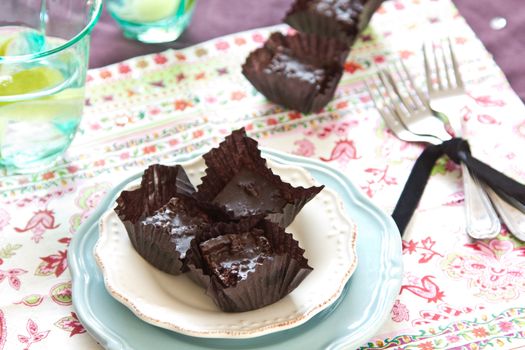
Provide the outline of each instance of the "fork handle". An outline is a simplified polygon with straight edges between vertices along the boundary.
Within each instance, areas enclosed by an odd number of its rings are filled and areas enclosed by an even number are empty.
[[[500,233],[501,225],[496,212],[487,193],[482,185],[477,179],[473,177],[465,164],[461,162],[462,175],[465,195],[466,227],[467,232],[472,238],[479,239],[483,239],[494,238]]]
[[[525,241],[525,213],[518,209],[523,206],[519,203],[513,203],[513,205],[510,204],[499,195],[494,192],[490,187],[483,185],[492,202],[497,211],[502,219],[505,223],[508,229],[514,236],[522,241]],[[511,201],[514,200],[511,198],[505,198]]]

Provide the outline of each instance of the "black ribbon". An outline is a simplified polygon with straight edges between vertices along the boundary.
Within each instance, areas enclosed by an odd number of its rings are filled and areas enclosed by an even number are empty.
[[[432,145],[427,147],[417,159],[412,169],[408,179],[397,203],[392,216],[398,227],[402,235],[417,207],[436,161],[445,154],[457,164],[464,163],[467,167],[472,175],[482,181],[502,197],[513,198],[525,206],[525,185],[518,182],[496,170],[472,156],[468,142],[460,138],[454,138],[437,145]]]

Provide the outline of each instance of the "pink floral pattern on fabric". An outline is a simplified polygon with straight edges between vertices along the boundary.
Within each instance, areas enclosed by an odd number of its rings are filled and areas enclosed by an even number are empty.
[[[51,288],[50,293],[51,300],[59,305],[64,306],[68,306],[72,304],[72,284],[69,280],[68,282],[63,282],[59,283]]]
[[[70,316],[67,316],[60,319],[55,323],[56,326],[61,329],[67,332],[69,332],[69,337],[72,337],[79,334],[85,333],[86,331],[85,329],[80,322],[75,312],[71,312]]]
[[[468,287],[475,291],[475,295],[480,296],[491,302],[499,302],[502,300],[507,300],[518,299],[525,291],[525,247],[517,247],[510,241],[503,241],[495,239],[487,243],[482,241],[471,244],[464,245],[472,253],[468,254],[453,253],[447,256],[441,265],[451,278],[462,281],[466,281]]]
[[[418,261],[421,264],[427,263],[431,261],[435,257],[443,257],[443,255],[433,249],[434,244],[435,245],[436,241],[432,240],[431,237],[427,237],[421,241],[415,242],[412,240],[407,241],[403,240],[402,242],[403,248],[403,254],[407,254],[418,253],[420,257]]]
[[[399,300],[396,300],[394,305],[392,309],[392,320],[396,322],[408,321],[410,317],[409,316],[409,311],[406,305],[402,304]]]
[[[81,213],[74,214],[70,219],[70,232],[75,233],[81,223],[85,221],[96,208],[100,201],[109,189],[111,185],[107,183],[98,183],[94,185],[81,190],[76,200],[75,199],[75,204],[81,209]]]
[[[385,166],[384,168],[368,168],[364,170],[367,175],[367,184],[361,187],[366,193],[369,197],[374,197],[375,193],[382,190],[386,186],[397,185],[397,180],[393,177],[388,174],[389,167]]]
[[[4,228],[4,227],[8,226],[11,218],[9,213],[5,210],[1,208],[0,209],[0,233]]]
[[[42,331],[44,332],[39,332],[38,326],[32,319],[28,319],[26,326],[27,335],[18,335],[18,341],[24,345],[24,350],[29,350],[32,345],[41,341],[47,337],[50,331],[51,330]]]
[[[55,220],[54,211],[45,209],[47,210],[39,210],[35,212],[24,228],[15,227],[15,232],[23,233],[29,231],[33,232],[32,240],[37,243],[43,238],[43,234],[48,230],[58,229],[59,225],[55,225]]]
[[[447,303],[437,304],[437,308],[428,309],[424,309],[419,312],[418,318],[414,318],[411,322],[414,327],[418,327],[424,325],[434,324],[434,323],[456,318],[460,316],[464,316],[475,312],[479,312],[485,309],[485,307],[481,305],[474,307],[465,306],[457,307],[452,306]]]
[[[440,350],[451,349],[474,350],[498,348],[505,349],[516,349],[520,348],[525,335],[524,327],[525,323],[525,308],[512,308],[504,311],[498,314],[482,314],[483,323],[479,325],[478,320],[472,321],[471,320],[454,322],[450,322],[438,328],[432,327],[423,328],[417,333],[406,333],[389,338],[372,341],[357,349],[360,350],[387,349]]]
[[[445,293],[443,292],[435,281],[436,277],[429,275],[425,275],[418,281],[414,284],[405,284],[401,286],[400,294],[405,290],[419,297],[425,299],[428,303],[437,302],[443,299]]]
[[[301,139],[303,140],[298,140],[293,143],[298,147],[293,152],[294,154],[306,157],[312,157],[315,153],[315,146],[312,142],[307,139]]]
[[[344,165],[348,164],[352,160],[361,158],[357,154],[357,150],[352,140],[344,139],[337,142],[331,152],[330,156],[326,158],[322,157],[320,159],[326,162],[331,162],[336,160]]]
[[[3,350],[6,341],[7,335],[7,329],[6,320],[2,311],[1,309],[0,312],[0,350]]]
[[[57,277],[61,276],[64,273],[68,266],[67,259],[67,249],[64,249],[52,254],[45,257],[41,257],[42,262],[38,266],[35,275],[40,276],[49,276],[54,274]],[[63,238],[58,241],[67,245],[68,245],[71,239],[67,238]]]
[[[27,273],[27,271],[22,269],[17,268],[6,270],[0,270],[0,285],[6,279],[10,287],[16,290],[19,290],[22,284],[19,277],[21,275]]]
[[[26,296],[19,301],[14,304],[19,304],[24,305],[30,307],[36,307],[40,305],[44,300],[45,297],[41,295],[37,294],[33,294]]]

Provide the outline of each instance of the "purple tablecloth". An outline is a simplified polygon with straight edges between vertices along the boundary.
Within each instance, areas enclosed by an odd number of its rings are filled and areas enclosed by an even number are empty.
[[[226,2],[214,0],[198,0],[196,10],[191,24],[181,38],[173,43],[158,45],[148,45],[125,39],[113,19],[105,11],[93,33],[91,55],[91,67],[98,67],[117,62],[132,57],[149,53],[161,51],[170,47],[179,48],[189,46],[216,37],[244,30],[276,24],[281,21],[292,0],[230,0]],[[521,57],[525,57],[525,38],[521,33],[525,33],[525,7],[522,0],[505,0],[497,2],[486,0],[453,0],[463,17],[464,16],[490,52],[494,55],[496,61],[505,73],[511,84],[520,97],[525,101],[525,74],[522,68]],[[490,27],[491,19],[500,16],[507,19],[507,26],[500,30],[495,30]]]

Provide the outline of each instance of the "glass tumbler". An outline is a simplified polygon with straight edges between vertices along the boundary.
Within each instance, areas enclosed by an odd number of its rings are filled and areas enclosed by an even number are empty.
[[[101,14],[102,0],[0,0],[0,166],[6,169],[7,173],[26,173],[41,170],[54,164],[68,147],[73,139],[81,119],[83,110],[86,73],[88,65],[90,32]]]
[[[125,37],[147,43],[160,43],[173,41],[177,39],[187,27],[191,19],[195,5],[196,0],[106,0],[108,11],[116,21],[122,29]]]

